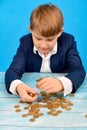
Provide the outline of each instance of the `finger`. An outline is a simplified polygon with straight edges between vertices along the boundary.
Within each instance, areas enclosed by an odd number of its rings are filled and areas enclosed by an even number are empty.
[[[27,90],[29,93],[36,94],[38,93],[34,90],[35,89],[30,88]]]
[[[48,85],[42,88],[42,90],[46,91],[46,92],[53,87],[49,84]]]
[[[48,93],[53,93],[57,92],[55,88],[51,88],[46,91]]]
[[[40,87],[39,85],[39,89],[45,89],[50,85],[48,84],[50,83],[47,82],[43,83]]]
[[[46,85],[47,87],[49,83],[50,85],[50,82],[48,78],[46,78],[42,79],[37,85],[36,83],[37,88],[42,89],[46,87]]]
[[[47,81],[45,77],[44,80],[43,78],[40,82],[39,80],[38,86],[41,86],[43,84]]]
[[[29,95],[28,98],[29,96],[29,101],[32,102],[36,100],[38,96],[38,94],[35,94],[33,97]]]
[[[35,94],[32,98],[29,94],[30,93],[27,93],[24,98],[23,100],[27,102],[33,102],[37,99],[38,95],[39,94]]]

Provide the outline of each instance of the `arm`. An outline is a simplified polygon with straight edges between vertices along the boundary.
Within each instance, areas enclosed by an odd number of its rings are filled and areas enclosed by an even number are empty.
[[[78,53],[76,46],[76,42],[74,41],[74,37],[70,35],[69,36],[68,38],[64,37],[61,40],[61,41],[64,40],[61,44],[60,42],[61,46],[61,50],[64,50],[59,54],[61,54],[60,58],[60,62],[62,61],[64,65],[65,63],[66,67],[63,65],[66,69],[67,68],[68,72],[68,74],[63,77],[57,78],[60,80],[56,80],[53,78],[54,79],[50,78],[46,78],[40,81],[38,85],[38,89],[39,88],[47,92],[59,92],[64,90],[64,95],[68,94],[72,92],[75,92],[80,85],[81,85],[84,80],[85,76],[85,72],[83,67],[82,64],[81,60]],[[59,68],[59,71],[64,73],[65,72],[67,73],[66,70],[63,69],[65,68],[61,67],[61,71]],[[56,64],[55,62],[56,60],[53,62]],[[64,60],[65,58],[65,62]]]
[[[19,95],[22,99],[23,100],[28,102],[32,102],[36,100],[38,96],[37,92],[29,86],[20,81],[23,73],[25,72],[26,63],[27,53],[26,48],[28,47],[25,47],[24,42],[21,38],[21,42],[20,40],[21,43],[17,51],[16,55],[15,55],[11,64],[8,70],[6,71],[5,76],[5,80],[6,88],[9,93],[13,93],[14,94],[18,93]],[[33,94],[33,97],[30,96],[30,94]]]
[[[72,84],[73,84],[73,88],[72,92],[75,92],[80,86],[84,80],[86,74],[82,64],[82,62],[77,50],[76,43],[74,40],[74,37],[72,37],[72,39],[70,41],[70,46],[67,53],[67,59],[66,57],[67,61],[67,62],[69,73],[64,77],[66,77],[71,80]]]
[[[21,43],[17,51],[16,55],[15,55],[11,64],[7,71],[6,70],[5,76],[5,80],[6,88],[9,93],[11,93],[9,90],[9,89],[11,82],[17,79],[20,80],[22,76],[22,75],[25,71],[26,57],[24,50],[23,43],[22,39],[21,42]]]

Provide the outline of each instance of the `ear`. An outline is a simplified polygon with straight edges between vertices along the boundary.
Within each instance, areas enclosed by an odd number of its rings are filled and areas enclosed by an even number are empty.
[[[28,28],[31,33],[31,31],[30,24],[29,26],[28,24]]]
[[[60,37],[64,30],[64,28],[61,28],[60,32],[58,33],[58,37]]]

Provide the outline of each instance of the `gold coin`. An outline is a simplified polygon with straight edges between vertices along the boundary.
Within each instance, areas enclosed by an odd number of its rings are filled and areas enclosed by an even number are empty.
[[[33,118],[28,121],[33,122],[35,121],[35,118]]]
[[[71,97],[74,97],[76,95],[72,93],[68,95]]]
[[[35,81],[38,82],[42,80],[44,78],[40,78]]]
[[[87,118],[87,114],[86,113],[85,118]]]
[[[18,101],[21,103],[25,103],[26,102],[22,100]]]
[[[71,109],[72,108],[69,107],[65,108],[66,110],[70,111]]]
[[[40,92],[41,96],[47,96],[47,93],[43,91]]]
[[[46,113],[49,115],[52,115],[52,111],[50,111]]]
[[[19,108],[20,106],[19,105],[15,105],[14,108]]]
[[[23,114],[22,117],[24,117],[24,118],[28,116],[30,114]]]
[[[56,93],[50,93],[49,96],[56,96],[58,94]]]
[[[62,104],[61,107],[63,108],[67,108],[67,104]]]
[[[14,111],[18,112],[21,112],[21,109],[17,109]]]
[[[29,93],[29,96],[34,97],[35,95],[31,93]]]
[[[68,103],[68,106],[73,106],[73,103],[69,102],[71,103]]]
[[[55,112],[56,113],[52,113],[53,116],[58,116],[59,113]]]
[[[62,110],[57,110],[58,113],[62,113]]]
[[[41,113],[37,113],[40,115],[38,116],[43,116],[45,114]]]
[[[25,110],[28,110],[30,108],[28,107],[24,107]]]
[[[38,112],[37,114],[36,112],[33,116],[34,118],[38,118],[39,116]]]

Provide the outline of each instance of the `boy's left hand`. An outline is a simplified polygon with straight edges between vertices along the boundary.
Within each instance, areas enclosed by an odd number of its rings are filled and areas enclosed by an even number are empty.
[[[43,78],[42,81],[41,79],[37,85],[38,88],[48,93],[55,93],[62,92],[64,89],[62,84],[60,80],[56,78],[46,77],[48,78]]]

